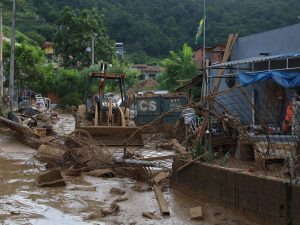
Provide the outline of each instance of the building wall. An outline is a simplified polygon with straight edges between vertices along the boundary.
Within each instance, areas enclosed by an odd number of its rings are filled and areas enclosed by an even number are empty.
[[[178,173],[176,170],[186,162],[182,160],[174,160],[171,181],[171,186],[177,188],[199,194],[221,202],[226,204],[226,206],[240,210],[246,218],[261,225],[300,225],[300,216],[299,212],[300,206],[300,186],[288,183],[281,179],[274,178],[263,176],[259,176],[237,169],[226,168],[209,164],[197,162],[187,167]]]
[[[223,53],[225,49],[225,46],[221,45],[219,45],[217,46],[213,48],[212,47],[211,54],[211,58],[210,56],[211,62],[211,64],[220,63],[221,63],[223,57]]]
[[[261,53],[268,53],[271,55],[269,56],[295,52],[300,52],[300,23],[294,25],[274,30],[273,30],[238,38],[231,52],[230,61],[245,59],[255,57],[259,57]],[[219,90],[224,90],[229,88],[223,80],[221,84]],[[213,76],[217,74],[218,70],[214,69],[215,70],[210,70],[210,75]],[[211,87],[215,79],[211,79],[210,83]],[[242,65],[248,67],[250,65]],[[231,72],[227,70],[225,73]]]
[[[194,54],[194,58],[196,65],[198,69],[202,69],[203,65],[203,48],[198,48],[200,49],[195,50]],[[204,58],[208,59],[210,58],[211,48],[205,48],[207,50],[205,51],[206,57]]]
[[[274,30],[264,32],[243,37],[238,38],[235,44],[231,53],[230,61],[250,58],[255,57],[260,57],[260,53],[269,53],[269,56],[295,52],[300,52],[300,23],[294,25]],[[261,88],[257,88],[253,86],[257,91],[257,95],[258,101],[261,105],[264,98],[264,93]],[[268,69],[268,63],[255,63],[255,70],[264,70]],[[272,69],[285,67],[285,62],[278,61],[272,63]],[[222,80],[219,89],[219,91],[225,90],[229,88],[226,83],[224,78]],[[219,69],[210,70],[210,76],[216,75]],[[210,90],[212,90],[213,84],[216,79],[212,78],[209,83],[210,83]],[[251,64],[247,65],[240,65],[239,68],[245,67],[247,68],[251,68]],[[228,73],[233,73],[237,70],[228,71],[230,70],[225,70],[225,74]],[[300,67],[299,60],[294,62]],[[237,78],[235,79],[237,85],[239,83],[239,79]],[[289,90],[285,88],[285,93],[289,93]],[[253,107],[249,107],[249,111],[251,111]],[[287,97],[287,101],[289,101],[289,97]],[[249,88],[252,88],[250,85]]]
[[[233,48],[231,56],[231,61],[253,57],[258,57],[260,53],[270,53],[270,55],[275,55],[288,53],[295,52],[300,52],[300,23],[297,24],[277,29],[260,33],[238,38],[237,42]]]

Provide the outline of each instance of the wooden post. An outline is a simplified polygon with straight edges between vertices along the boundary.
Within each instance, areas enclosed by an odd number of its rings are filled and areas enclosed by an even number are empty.
[[[2,15],[2,4],[0,4],[0,96],[3,96],[3,35],[2,31],[3,33],[2,22],[3,24]]]
[[[12,103],[14,99],[14,70],[15,52],[15,23],[16,5],[16,0],[13,0],[13,4],[12,21],[12,26],[11,43],[11,48],[10,65],[10,72],[9,89],[9,93]]]
[[[153,186],[155,192],[158,203],[160,207],[160,209],[162,213],[162,215],[170,215],[170,210],[169,212],[168,206],[165,200],[162,192],[160,187],[156,185]]]

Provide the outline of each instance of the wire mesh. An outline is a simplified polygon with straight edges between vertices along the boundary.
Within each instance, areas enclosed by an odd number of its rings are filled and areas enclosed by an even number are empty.
[[[208,103],[207,109],[209,116],[209,125],[203,139],[202,145],[206,146],[205,149],[212,152],[213,158],[210,162],[215,164],[219,164],[224,166],[245,169],[251,172],[269,176],[274,176],[286,179],[295,178],[297,175],[297,156],[299,149],[300,96],[298,96],[296,90],[288,90],[282,88],[272,81],[268,81],[262,84],[251,85],[246,87],[235,87],[207,97],[206,100]]]

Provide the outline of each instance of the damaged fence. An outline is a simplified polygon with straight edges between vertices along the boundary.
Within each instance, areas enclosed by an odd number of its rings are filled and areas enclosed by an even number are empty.
[[[205,104],[201,103],[195,105],[196,112],[202,116],[204,120],[209,120],[207,126],[203,123],[199,125],[198,140],[196,147],[197,155],[201,155],[208,152],[205,158],[206,163],[207,162],[223,166],[244,169],[250,172],[270,176],[274,176],[286,179],[293,179],[299,176],[298,168],[299,138],[300,127],[299,125],[300,113],[299,109],[300,99],[296,92],[297,91],[284,89],[270,81],[262,84],[257,84],[244,87],[234,87],[206,97]]]

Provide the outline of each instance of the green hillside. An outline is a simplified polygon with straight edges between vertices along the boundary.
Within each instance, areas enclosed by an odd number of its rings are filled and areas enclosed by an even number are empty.
[[[105,15],[105,22],[111,38],[117,41],[124,42],[127,53],[145,53],[150,56],[157,57],[166,55],[169,50],[177,50],[181,48],[183,43],[186,42],[193,46],[195,34],[199,21],[202,17],[203,13],[203,0],[197,0],[82,0],[17,0],[17,28],[26,35],[34,40],[37,44],[41,44],[44,40],[52,40],[56,30],[55,22],[59,16],[59,12],[66,6],[81,9],[94,7]],[[300,22],[297,16],[300,16],[300,0],[295,0],[206,0],[207,4],[207,39],[208,45],[212,45],[218,42],[225,42],[229,32],[238,32],[242,36],[263,31],[293,24]],[[9,26],[11,18],[11,0],[1,0],[4,5],[4,23]]]

